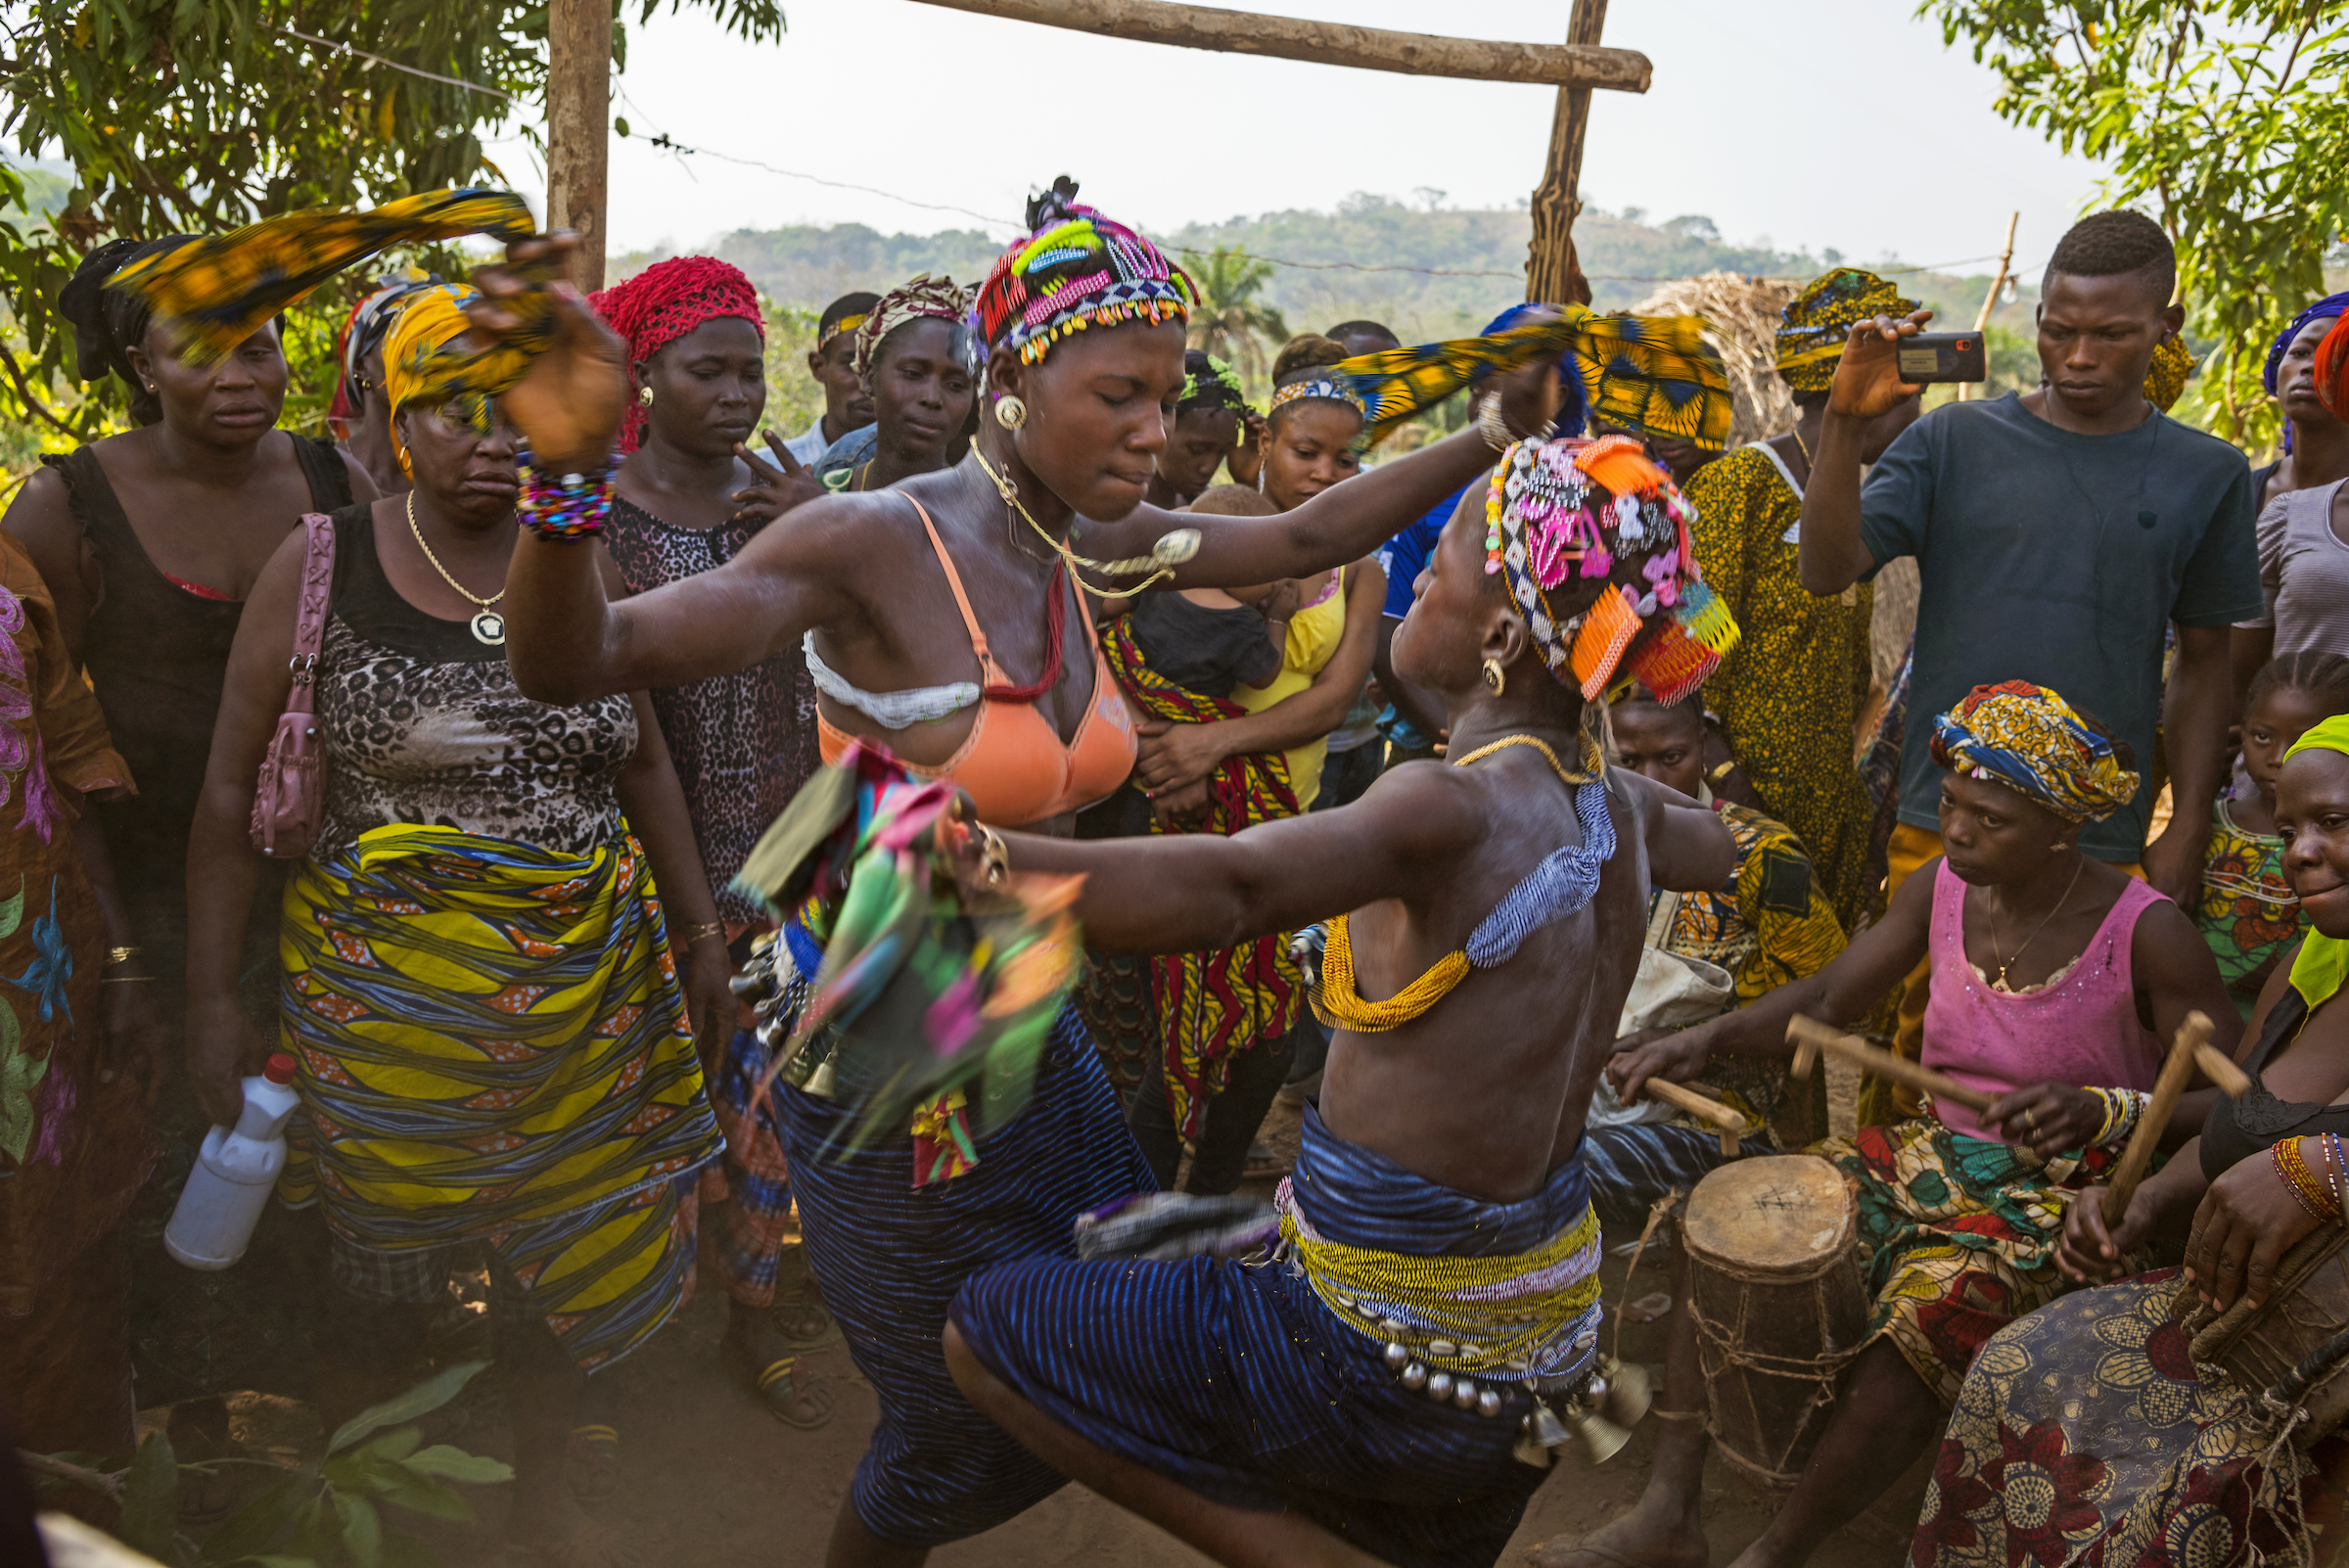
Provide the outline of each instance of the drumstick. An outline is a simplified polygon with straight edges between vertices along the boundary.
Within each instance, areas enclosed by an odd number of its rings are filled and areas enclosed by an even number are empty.
[[[2251,1082],[2246,1073],[2223,1052],[2213,1045],[2206,1043],[2197,1047],[2194,1053],[2195,1063],[2212,1082],[2231,1098],[2238,1098],[2250,1088]]]
[[[2210,1019],[2198,1010],[2189,1012],[2177,1033],[2150,1098],[2130,1138],[2100,1204],[2103,1222],[2108,1230],[2118,1224],[2146,1171],[2177,1103],[2196,1066],[2198,1053],[2207,1047],[2213,1031]]]
[[[1732,1108],[1679,1084],[1651,1077],[1643,1082],[1642,1092],[1712,1124],[1718,1130],[1724,1156],[1735,1157],[1738,1141],[1745,1130],[1745,1119]]]
[[[1807,1078],[1819,1050],[1830,1050],[1886,1079],[1953,1102],[1978,1113],[1985,1112],[1997,1097],[1968,1086],[1942,1074],[1806,1017],[1796,1016],[1787,1026],[1787,1038],[1797,1045],[1792,1071],[1797,1078]]]

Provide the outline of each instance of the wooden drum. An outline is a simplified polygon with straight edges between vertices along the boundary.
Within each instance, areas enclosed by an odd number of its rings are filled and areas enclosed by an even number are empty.
[[[2249,1396],[2253,1420],[2280,1421],[2285,1409],[2263,1409],[2262,1397],[2286,1378],[2304,1359],[2325,1348],[2349,1325],[2349,1231],[2329,1223],[2303,1239],[2281,1261],[2266,1303],[2254,1312],[2242,1299],[2223,1315],[2210,1313],[2183,1280],[2172,1314],[2191,1336],[2190,1355],[2197,1368],[2215,1368]],[[2292,1436],[2304,1450],[2339,1428],[2349,1413],[2349,1356],[2335,1355],[2327,1364],[2321,1363],[2303,1389],[2295,1388],[2286,1407],[2307,1412]]]
[[[1843,1175],[1825,1160],[1807,1154],[1743,1159],[1715,1170],[1698,1182],[1687,1203],[1682,1233],[1689,1261],[1687,1306],[1697,1331],[1714,1435],[1722,1454],[1753,1478],[1772,1486],[1792,1487],[1826,1426],[1845,1367],[1863,1347],[1870,1309],[1859,1273],[1856,1245],[1857,1201]]]

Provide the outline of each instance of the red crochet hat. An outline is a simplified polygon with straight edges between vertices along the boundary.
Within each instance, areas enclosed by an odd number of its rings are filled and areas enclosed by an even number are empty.
[[[740,317],[751,321],[764,343],[762,314],[755,288],[741,269],[716,257],[690,255],[661,260],[618,285],[590,296],[588,303],[629,346],[631,402],[621,432],[620,450],[631,453],[643,438],[645,412],[637,401],[633,365],[648,360],[663,347],[714,318]]]

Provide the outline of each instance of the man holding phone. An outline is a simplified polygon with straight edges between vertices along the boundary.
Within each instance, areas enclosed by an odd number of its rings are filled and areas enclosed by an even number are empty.
[[[2045,384],[2035,392],[1942,406],[1895,439],[1862,484],[1862,449],[1870,422],[1919,390],[1902,375],[1900,352],[1932,315],[1878,316],[1854,328],[1836,374],[1802,510],[1799,571],[1812,593],[1836,594],[1903,554],[1918,558],[1920,586],[1909,713],[1942,713],[1975,685],[2018,678],[2055,687],[2151,761],[2162,738],[2175,805],[2168,828],[2145,843],[2155,782],[2151,765],[2136,802],[2084,833],[2083,851],[2142,873],[2158,890],[2188,907],[2197,888],[2223,765],[2230,694],[2229,624],[2262,610],[2251,478],[2241,451],[2161,413],[2142,392],[2156,349],[2181,329],[2173,247],[2152,219],[2125,209],[2089,216],[2064,235],[2046,268],[2037,329]],[[1904,738],[1890,887],[1938,854],[1939,771],[1927,757],[1928,724],[1910,722]],[[1900,1045],[1913,1056],[1925,998],[1921,969],[1903,1001]],[[2164,694],[2164,642],[2174,623],[2178,655]]]

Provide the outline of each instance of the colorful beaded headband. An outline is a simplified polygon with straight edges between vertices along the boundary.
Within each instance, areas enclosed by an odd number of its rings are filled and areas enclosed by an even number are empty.
[[[865,312],[843,317],[830,328],[819,336],[814,351],[821,353],[832,341],[842,336],[854,333],[867,319]]]
[[[1197,300],[1190,280],[1146,237],[1075,201],[1077,186],[1064,176],[1030,208],[1033,233],[997,258],[978,293],[977,311],[987,346],[1014,349],[1025,363],[1038,363],[1056,343],[1091,326],[1140,320],[1152,323],[1186,321]]]
[[[1315,378],[1282,387],[1273,393],[1268,410],[1274,413],[1289,403],[1309,399],[1332,400],[1347,405],[1367,421],[1368,411],[1363,397],[1338,381],[1325,378]]]
[[[1574,439],[1515,443],[1504,452],[1487,486],[1487,574],[1506,574],[1508,589],[1552,674],[1593,701],[1614,683],[1620,668],[1669,705],[1700,686],[1737,640],[1738,629],[1724,601],[1703,585],[1686,530],[1695,512],[1635,440],[1613,436],[1596,441]],[[1546,595],[1575,576],[1606,582],[1625,559],[1639,564],[1644,592],[1610,581],[1589,609],[1561,623],[1551,615]]]

